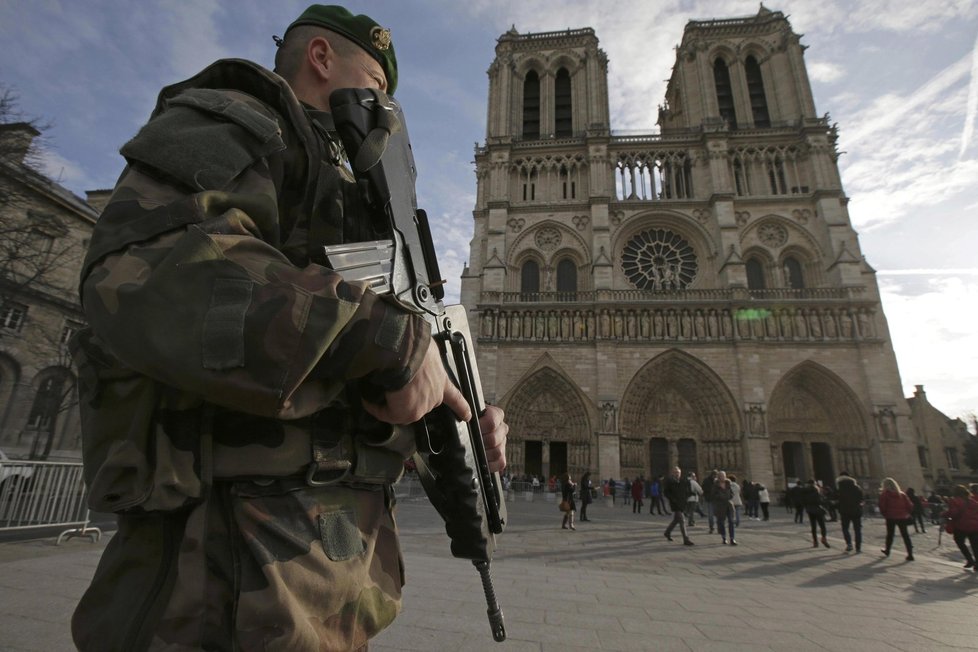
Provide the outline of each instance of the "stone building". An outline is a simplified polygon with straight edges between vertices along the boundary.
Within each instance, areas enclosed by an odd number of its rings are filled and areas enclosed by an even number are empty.
[[[0,448],[13,457],[58,458],[80,458],[80,436],[75,374],[65,345],[69,337],[83,325],[84,318],[77,294],[78,277],[87,243],[98,214],[93,206],[37,171],[29,164],[33,141],[40,133],[28,123],[0,124]]]
[[[916,385],[914,395],[907,400],[910,408],[919,462],[923,472],[924,486],[942,490],[942,495],[949,495],[949,487],[958,484],[978,481],[978,473],[967,466],[966,459],[967,443],[976,441],[975,436],[970,434],[964,421],[951,418],[929,403],[923,385]]]
[[[674,464],[701,473],[719,467],[778,490],[797,477],[832,481],[842,469],[868,482],[889,474],[915,487],[923,482],[914,436],[873,268],[862,256],[840,179],[835,127],[816,111],[799,37],[783,14],[762,8],[756,16],[687,23],[658,116],[659,134],[616,136],[609,121],[608,61],[592,28],[500,36],[489,72],[487,141],[476,148],[477,195],[470,258],[462,279],[461,301],[469,308],[486,397],[506,409],[511,427],[508,456],[512,473],[580,475],[586,468],[603,478],[660,475]]]

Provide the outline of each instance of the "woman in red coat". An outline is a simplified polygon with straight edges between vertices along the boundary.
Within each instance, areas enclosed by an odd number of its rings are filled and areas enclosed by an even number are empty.
[[[978,497],[970,494],[967,487],[963,485],[956,485],[952,490],[952,496],[948,503],[948,509],[941,515],[948,518],[954,540],[965,557],[967,561],[964,569],[975,569],[978,562]],[[965,543],[966,539],[971,547],[971,551]]]
[[[895,528],[899,528],[907,553],[907,561],[914,561],[912,543],[908,531],[908,524],[911,518],[913,506],[909,498],[900,488],[896,481],[892,478],[887,477],[882,480],[879,501],[879,511],[886,521],[886,532],[885,547],[881,551],[885,556],[889,556],[894,537]]]

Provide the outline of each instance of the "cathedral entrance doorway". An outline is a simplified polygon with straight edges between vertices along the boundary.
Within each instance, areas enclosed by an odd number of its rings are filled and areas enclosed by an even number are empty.
[[[507,444],[508,467],[514,475],[533,474],[547,478],[568,472],[576,481],[586,470],[596,470],[597,460],[592,458],[590,421],[583,400],[573,384],[561,373],[550,367],[542,367],[516,386],[502,404],[510,426]]]
[[[669,451],[668,440],[663,437],[652,437],[649,442],[650,474],[651,478],[657,478],[661,476],[668,476],[671,463],[669,456]]]
[[[814,474],[814,478],[826,485],[833,486],[835,477],[834,467],[832,457],[832,450],[830,444],[819,442],[812,442],[811,447],[812,461]]]
[[[815,479],[827,484],[834,483],[835,472],[839,464],[861,470],[856,473],[869,473],[869,440],[861,408],[854,394],[838,376],[820,365],[806,361],[788,372],[777,385],[772,393],[769,413],[769,429],[772,446],[780,447],[781,455],[774,470],[776,486],[783,487],[795,478],[800,480]]]
[[[555,476],[559,478],[568,471],[568,462],[567,455],[568,447],[566,442],[549,442],[549,467],[546,471],[546,477],[550,477]]]
[[[544,477],[543,460],[543,441],[524,441],[525,446],[524,465],[523,472],[528,475],[534,475],[538,477]]]
[[[703,469],[714,465],[732,472],[742,470],[743,454],[739,443],[740,413],[729,391],[720,378],[703,362],[688,354],[674,349],[665,352],[650,361],[637,372],[625,391],[622,401],[620,425],[623,442],[638,437],[640,446],[621,446],[621,475],[631,477],[650,471],[655,476],[667,474],[670,467],[678,465],[684,472],[700,473]]]

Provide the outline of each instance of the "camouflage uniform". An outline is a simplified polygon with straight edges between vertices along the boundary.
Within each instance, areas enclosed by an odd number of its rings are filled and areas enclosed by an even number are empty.
[[[119,526],[73,619],[73,636],[81,650],[293,650],[357,648],[390,623],[399,609],[403,574],[390,488],[413,449],[413,439],[370,418],[360,407],[361,398],[404,386],[420,366],[431,336],[426,322],[354,283],[347,283],[321,264],[321,245],[378,238],[358,212],[359,203],[327,115],[303,108],[283,79],[248,61],[221,60],[188,81],[163,89],[151,121],[121,150],[128,164],[97,226],[82,274],[82,301],[91,326],[72,342],[80,373],[86,478],[93,509],[119,513]]]

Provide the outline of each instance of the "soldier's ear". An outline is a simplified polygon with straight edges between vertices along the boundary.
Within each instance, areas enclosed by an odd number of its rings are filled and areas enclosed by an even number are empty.
[[[326,82],[330,78],[335,57],[335,52],[327,39],[323,36],[317,36],[310,39],[306,47],[306,61],[316,78]]]

